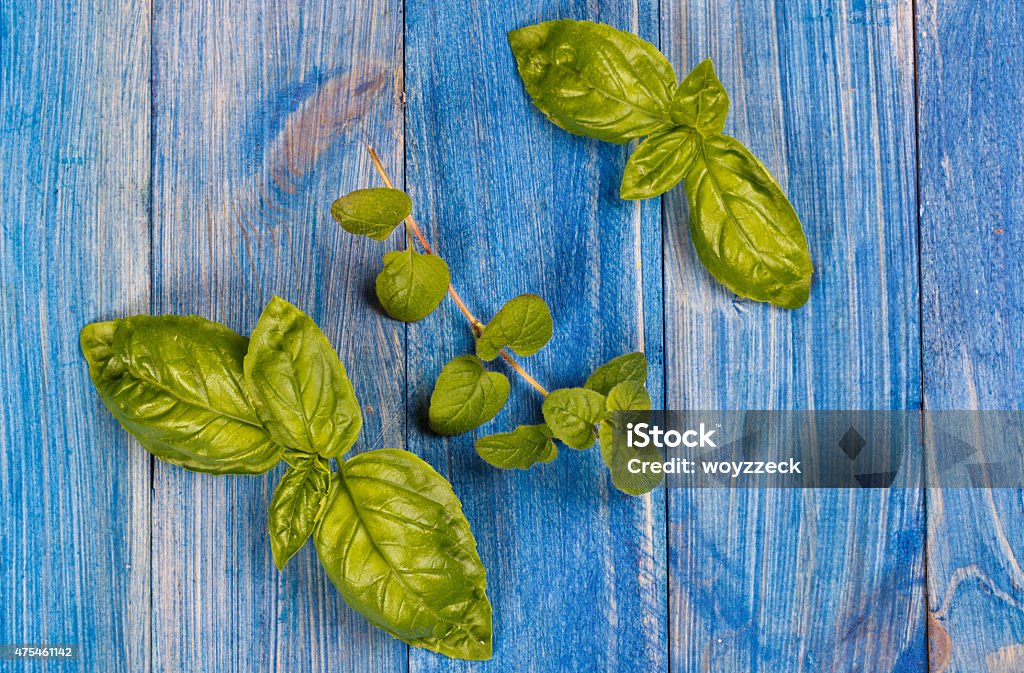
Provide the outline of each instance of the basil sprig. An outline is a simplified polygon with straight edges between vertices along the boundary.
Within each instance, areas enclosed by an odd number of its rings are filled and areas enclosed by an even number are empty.
[[[683,181],[689,206],[691,239],[703,264],[718,281],[740,296],[797,309],[808,300],[813,267],[800,220],[779,185],[757,158],[737,140],[723,134],[730,101],[709,60],[703,61],[678,85],[671,64],[653,45],[632,34],[598,23],[565,19],[545,22],[509,32],[508,38],[524,84],[535,105],[556,125],[576,134],[617,143],[643,138],[627,162],[620,190],[622,199],[656,198]]]
[[[372,623],[405,642],[456,658],[486,659],[491,657],[491,607],[486,595],[486,576],[469,524],[449,483],[426,463],[409,452],[391,448],[368,451],[346,461],[341,457],[356,442],[362,422],[359,404],[344,366],[320,328],[296,307],[277,297],[264,310],[250,340],[202,317],[139,316],[88,325],[81,332],[81,344],[94,385],[111,413],[152,455],[191,470],[221,474],[260,474],[284,460],[289,465],[274,491],[267,516],[273,560],[279,569],[313,536],[321,563],[345,600]],[[374,222],[378,211],[359,210],[360,222]],[[395,218],[394,203],[402,201],[387,193],[387,204]],[[332,470],[330,459],[338,460],[338,470]]]

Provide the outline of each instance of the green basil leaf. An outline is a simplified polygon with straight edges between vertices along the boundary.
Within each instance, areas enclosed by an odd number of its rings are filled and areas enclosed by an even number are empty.
[[[527,469],[537,463],[548,463],[555,459],[558,453],[551,430],[544,424],[519,426],[512,432],[494,434],[478,438],[475,443],[476,450],[483,460],[496,467],[507,469]]]
[[[288,560],[297,552],[311,535],[326,502],[330,483],[330,469],[321,457],[309,456],[305,463],[291,466],[282,477],[275,489],[268,512],[268,525],[274,562],[278,570],[283,569]]]
[[[423,254],[409,248],[402,251],[387,252],[384,256],[384,267],[376,279],[376,293],[383,309],[393,319],[408,322],[420,320],[434,311],[443,299],[450,283],[449,267],[443,259],[435,255]]]
[[[331,213],[335,220],[348,232],[357,235],[363,235],[378,240],[385,240],[400,223],[411,214],[412,206],[411,199],[401,190],[390,188],[373,188],[356,190],[334,201],[331,207]]]
[[[573,133],[616,143],[623,143],[673,126],[669,110],[672,89],[677,81],[670,63],[654,46],[636,36],[604,24],[566,19],[541,23],[509,32],[508,38],[526,89],[536,106],[556,125]]]
[[[480,359],[472,355],[465,355],[453,359],[442,369],[431,396],[428,416],[431,428],[441,435],[455,435],[467,432],[481,425],[495,416],[507,402],[510,390],[509,380],[501,373],[486,371]]]
[[[242,363],[248,340],[224,326],[199,317],[161,316],[137,316],[129,318],[87,325],[80,334],[81,348],[88,362],[91,379],[110,412],[143,447],[160,459],[199,472],[249,474],[264,473],[279,462],[283,450],[262,426],[244,385]]]
[[[508,301],[485,327],[477,341],[476,348],[477,354],[481,359],[489,361],[497,357],[503,348],[509,348],[515,353],[521,356],[533,355],[546,345],[553,335],[553,323],[551,313],[545,301],[535,294],[522,294]]]
[[[729,108],[729,99],[726,91],[715,73],[711,59],[706,59],[693,69],[675,91],[671,103],[671,114],[674,121],[696,129],[702,136],[709,136],[721,133],[724,128]]]
[[[683,179],[692,164],[700,145],[695,133],[688,128],[676,128],[649,136],[637,146],[626,165],[620,189],[620,198],[634,200],[652,198],[667,192]]]
[[[573,449],[586,449],[593,445],[597,437],[595,426],[602,418],[605,408],[605,399],[603,395],[592,390],[581,388],[570,388],[552,391],[545,399],[542,406],[542,412],[545,420],[555,437]]]
[[[703,139],[702,146],[686,178],[685,187],[689,205],[691,238],[701,260],[713,276],[736,294],[759,301],[767,301],[785,308],[796,308],[807,302],[813,268],[807,243],[797,215],[779,186],[766,169],[747,148],[731,137],[719,135]]]
[[[643,352],[633,352],[615,358],[597,368],[586,380],[584,387],[606,396],[617,385],[625,381],[636,381],[642,384],[647,380],[648,362]]]
[[[487,659],[491,657],[491,607],[486,595],[486,576],[469,524],[449,483],[429,465],[411,453],[396,449],[382,449],[357,455],[346,462],[332,480],[329,504],[315,531],[315,542],[321,562],[346,602],[375,625],[411,645],[462,659]]]
[[[358,401],[344,366],[326,337],[313,321],[293,305],[275,296],[264,310],[252,335],[249,350],[244,361],[245,378],[256,405],[257,414],[276,441],[289,448],[326,457],[339,457],[353,445],[361,429],[362,419]]]

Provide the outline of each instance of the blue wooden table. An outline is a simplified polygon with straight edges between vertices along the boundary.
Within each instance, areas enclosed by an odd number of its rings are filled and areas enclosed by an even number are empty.
[[[659,491],[633,500],[612,489],[596,452],[571,452],[526,473],[491,470],[474,455],[471,437],[440,439],[422,427],[427,396],[441,365],[471,342],[453,305],[409,327],[383,318],[370,298],[381,247],[343,233],[329,218],[329,202],[347,190],[379,184],[363,148],[371,142],[408,192],[468,304],[488,316],[515,293],[538,292],[553,308],[557,336],[529,365],[553,386],[577,384],[594,365],[630,349],[647,350],[655,404],[675,408],[764,409],[1023,408],[1024,399],[1024,7],[967,1],[571,0],[286,0],[273,2],[17,1],[0,3],[0,345],[0,643],[76,643],[82,650],[75,662],[0,662],[2,671],[411,671],[674,671],[926,671],[1018,673],[1024,669],[1024,494],[1014,491]],[[141,312],[201,313],[247,333],[274,293],[291,300],[318,320],[350,368],[367,423],[358,450],[403,445],[426,459],[454,483],[479,542],[495,612],[495,658],[485,663],[454,662],[393,640],[346,607],[307,546],[281,574],[273,568],[264,515],[278,472],[257,478],[200,476],[154,461],[118,427],[91,388],[76,336],[87,322]],[[640,204],[617,198],[626,149],[570,136],[547,122],[525,97],[504,37],[510,29],[559,16],[602,20],[659,44],[681,73],[710,55],[733,101],[728,127],[772,168],[803,219],[817,270],[809,304],[792,312],[739,300],[710,279],[689,244],[682,191]],[[498,421],[530,420],[538,406],[524,387]]]

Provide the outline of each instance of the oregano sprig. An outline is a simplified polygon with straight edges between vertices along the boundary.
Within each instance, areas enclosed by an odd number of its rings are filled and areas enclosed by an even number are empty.
[[[466,319],[475,339],[475,352],[455,357],[442,368],[431,394],[428,416],[431,429],[441,435],[456,435],[470,432],[493,419],[509,400],[511,388],[508,378],[501,372],[489,370],[487,364],[500,358],[544,399],[540,409],[545,423],[518,426],[512,430],[478,437],[474,445],[480,457],[496,467],[524,469],[556,459],[558,452],[556,441],[578,450],[590,448],[600,437],[610,443],[615,420],[610,416],[632,402],[649,409],[651,403],[646,392],[647,361],[642,353],[630,353],[603,365],[590,375],[583,387],[550,391],[524,369],[514,356],[528,357],[542,350],[554,335],[551,310],[540,295],[525,293],[508,300],[486,324],[474,316],[452,284],[449,269],[427,240],[405,200],[401,199],[375,151],[369,146],[368,152],[385,188],[356,190],[336,200],[330,209],[337,222],[349,232],[380,240],[404,222],[408,235],[406,251],[384,253],[384,269],[378,277],[377,292],[382,308],[392,318],[409,321],[422,319],[437,307],[445,290]],[[396,254],[406,259],[424,258],[418,274],[406,274],[402,283],[380,283]],[[641,489],[614,474],[619,461],[610,448],[601,454],[612,473],[612,483],[634,496],[656,487],[658,480]],[[403,305],[419,307],[417,311],[396,311],[390,305],[396,293],[401,293]],[[617,385],[631,382],[630,394],[612,397]],[[423,252],[415,251],[413,241],[418,242]]]
[[[678,85],[672,65],[655,46],[630,33],[598,23],[565,19],[545,22],[511,31],[507,36],[523,82],[534,104],[557,126],[576,134],[619,144],[641,139],[627,162],[620,189],[620,198],[633,200],[657,197],[683,181],[689,207],[691,240],[703,264],[717,280],[738,295],[795,309],[808,300],[813,267],[800,220],[781,188],[763,164],[737,140],[723,134],[730,100],[709,59],[702,62]]]

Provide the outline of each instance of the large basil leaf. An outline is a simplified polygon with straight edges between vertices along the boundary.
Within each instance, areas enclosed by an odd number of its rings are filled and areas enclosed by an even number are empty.
[[[620,189],[620,198],[634,200],[653,198],[671,189],[683,179],[692,164],[700,145],[694,130],[683,127],[651,135],[640,143],[630,157],[626,165]]]
[[[450,271],[445,261],[436,255],[422,254],[410,248],[403,251],[388,252],[384,256],[384,267],[376,279],[376,292],[382,307],[389,316],[399,321],[412,322],[424,318],[437,308],[447,292],[450,282]]]
[[[648,362],[643,352],[634,352],[617,357],[598,367],[586,380],[584,387],[597,392],[606,396],[617,385],[625,381],[636,381],[643,385],[647,378]]]
[[[326,457],[338,457],[350,448],[358,436],[363,421],[358,402],[344,366],[324,334],[312,320],[293,305],[278,297],[274,297],[263,312],[252,335],[249,350],[244,361],[245,378],[256,405],[257,414],[276,441],[289,448]]]
[[[711,59],[706,59],[691,71],[674,93],[671,105],[671,114],[675,121],[693,128],[703,135],[708,136],[721,133],[724,129],[729,107],[729,100],[726,91],[715,73]]]
[[[555,124],[570,132],[620,144],[674,126],[669,113],[671,94],[676,78],[671,64],[654,46],[636,36],[603,24],[565,19],[545,22],[509,32],[508,38],[526,89],[536,106]]]
[[[199,317],[161,316],[140,316],[88,325],[81,331],[80,340],[94,385],[111,413],[150,453],[167,462],[200,472],[251,474],[266,472],[279,461],[283,450],[261,425],[244,385],[242,363],[248,340],[223,326]]]
[[[485,370],[480,359],[470,354],[453,359],[442,369],[431,396],[428,415],[431,428],[441,435],[455,435],[467,432],[481,425],[495,416],[506,403],[510,390],[508,379],[502,374]]]
[[[294,463],[281,478],[274,492],[268,512],[268,525],[274,562],[279,571],[287,562],[302,546],[312,533],[327,499],[330,482],[330,468],[322,458],[305,454],[295,454],[301,459],[289,461]]]
[[[663,481],[663,474],[641,471],[634,473],[629,470],[629,462],[634,459],[639,460],[641,465],[662,460],[661,455],[655,447],[635,448],[628,445],[626,428],[629,423],[648,422],[647,413],[651,407],[650,396],[642,384],[636,381],[626,381],[614,387],[609,393],[606,400],[606,414],[601,423],[599,433],[602,458],[609,470],[613,485],[622,492],[636,496],[649,492]]]
[[[545,421],[555,437],[573,449],[586,449],[593,445],[597,437],[596,426],[603,416],[605,409],[604,396],[592,390],[581,388],[571,388],[552,391],[545,399],[542,405],[542,412]]]
[[[485,327],[479,337],[476,345],[477,355],[484,360],[492,360],[498,356],[503,348],[509,347],[514,353],[523,356],[533,355],[549,342],[553,332],[553,323],[550,311],[545,301],[536,294],[523,294],[508,301]]]
[[[411,214],[412,205],[411,200],[403,191],[391,188],[373,188],[356,190],[334,201],[331,207],[332,216],[347,232],[358,235],[364,235],[377,240],[386,240],[398,224]]]
[[[475,443],[476,450],[483,460],[496,467],[507,469],[526,469],[537,463],[546,463],[555,459],[558,453],[551,430],[544,424],[519,426],[514,431],[506,433],[498,433],[478,438]]]
[[[807,302],[813,270],[807,243],[797,215],[779,186],[766,169],[741,143],[728,136],[718,135],[702,139],[701,148],[685,180],[685,189],[689,203],[691,239],[701,260],[713,276],[736,294],[759,301],[767,301],[785,308],[796,308]]]
[[[411,453],[396,449],[383,449],[360,454],[347,461],[333,479],[328,507],[317,527],[314,539],[321,562],[347,603],[374,624],[407,643],[462,659],[487,659],[491,657],[491,607],[486,596],[486,576],[471,530],[450,484],[429,465]]]

